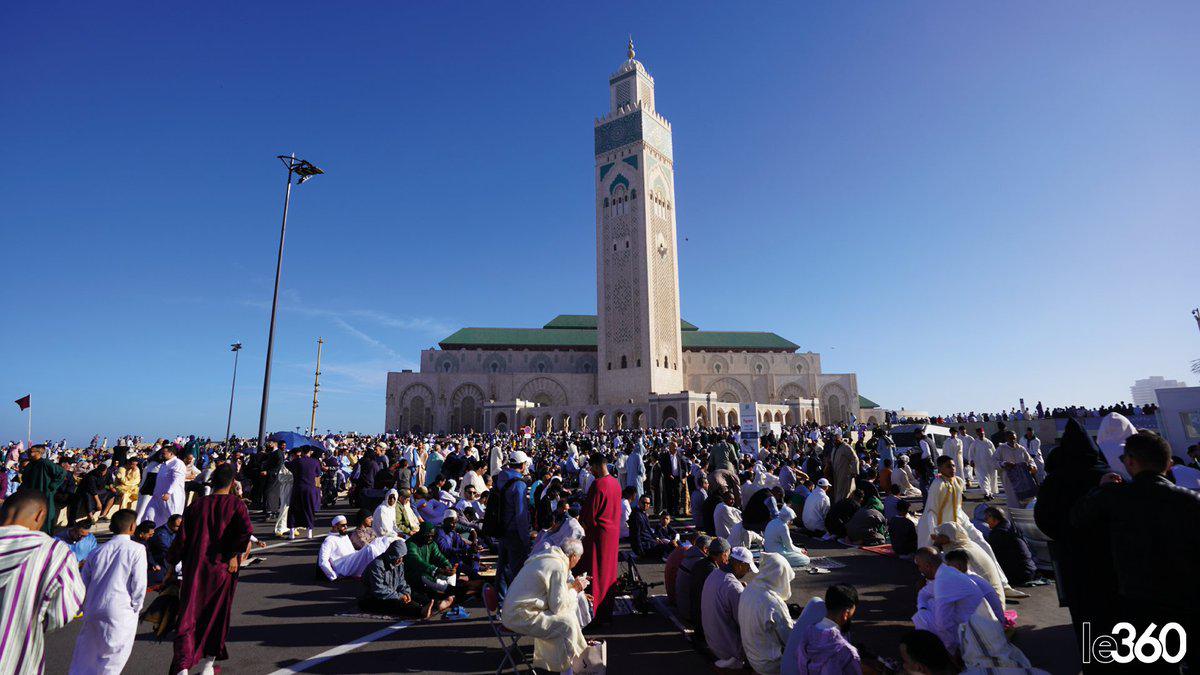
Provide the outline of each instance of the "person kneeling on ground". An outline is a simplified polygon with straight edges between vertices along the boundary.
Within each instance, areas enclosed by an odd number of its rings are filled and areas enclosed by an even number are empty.
[[[756,673],[768,675],[780,672],[782,654],[794,622],[786,604],[791,592],[790,585],[795,576],[792,568],[782,556],[772,553],[763,553],[759,574],[747,585],[739,600],[738,615],[742,644],[747,660]]]
[[[764,533],[763,551],[777,553],[783,556],[793,568],[802,568],[807,566],[810,560],[806,550],[796,547],[791,538],[789,524],[796,517],[794,512],[789,506],[783,506],[776,515],[766,526]]]
[[[897,514],[888,520],[888,529],[893,551],[898,556],[904,558],[910,557],[917,551],[917,534],[915,524],[909,516],[910,503],[902,500],[895,505]]]
[[[796,673],[802,675],[832,673],[862,673],[861,661],[857,651],[843,635],[857,609],[858,595],[855,587],[844,584],[835,584],[828,588],[824,599],[825,617],[808,627],[801,636],[796,655]]]
[[[758,568],[755,564],[751,552],[746,547],[736,547],[731,551],[728,565],[710,574],[704,584],[701,603],[702,608],[701,617],[706,641],[717,660],[715,666],[722,669],[742,669],[745,665],[745,657],[737,617],[739,601],[744,585],[741,580],[749,573],[758,573]]]
[[[560,546],[549,546],[528,558],[510,585],[502,607],[503,625],[511,631],[534,638],[533,666],[554,671],[567,671],[573,660],[587,648],[587,642],[583,635],[578,613],[579,599],[589,582],[585,575],[573,580],[570,570],[579,563],[583,553],[582,542],[577,539],[568,539]]]
[[[368,565],[363,575],[364,589],[358,605],[363,611],[421,618],[428,618],[432,614],[434,607],[434,600],[413,592],[405,576],[403,566],[407,550],[406,543],[395,539],[382,554]],[[446,600],[438,607],[438,611],[448,608],[453,600]]]

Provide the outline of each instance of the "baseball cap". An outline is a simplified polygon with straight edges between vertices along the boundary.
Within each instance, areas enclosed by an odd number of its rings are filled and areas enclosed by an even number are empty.
[[[521,450],[516,450],[509,455],[508,463],[511,465],[522,465],[530,462],[529,456]]]
[[[816,484],[821,487],[830,487],[831,485],[830,481],[825,478],[820,478]]]
[[[333,518],[331,522],[331,526],[336,526],[340,524],[344,524],[348,522],[346,517],[343,515],[338,515]]]
[[[730,556],[731,560],[736,560],[740,562],[748,564],[751,572],[756,574],[759,570],[754,561],[752,553],[746,547],[738,546],[733,548]]]

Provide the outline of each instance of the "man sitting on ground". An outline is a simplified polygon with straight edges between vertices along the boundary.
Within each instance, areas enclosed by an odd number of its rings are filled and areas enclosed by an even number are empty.
[[[701,619],[704,636],[710,649],[716,657],[716,667],[723,669],[740,669],[745,667],[746,661],[737,620],[738,605],[744,586],[741,580],[750,572],[758,574],[758,568],[755,564],[751,553],[746,547],[736,547],[731,551],[728,564],[708,576],[703,587],[701,602]]]
[[[378,535],[373,528],[373,513],[366,509],[360,509],[355,516],[356,528],[350,532],[348,536],[355,550],[360,550],[376,539]]]
[[[708,577],[720,567],[728,565],[732,548],[727,540],[717,537],[710,543],[707,557],[693,566],[689,580],[688,599],[687,606],[690,613],[684,617],[695,629],[698,635],[703,636],[702,609],[702,596],[705,583]]]
[[[980,590],[985,601],[996,618],[1003,623],[1004,617],[1004,608],[995,589],[982,577],[969,571],[970,557],[964,549],[956,549],[943,553],[944,563],[966,575]]]
[[[55,538],[67,545],[75,557],[78,564],[82,565],[99,545],[95,536],[91,532],[94,523],[90,520],[83,520],[56,535]]]
[[[988,507],[983,514],[988,527],[987,542],[991,546],[996,558],[1010,585],[1020,585],[1029,583],[1036,578],[1037,568],[1028,544],[1007,518],[1003,510],[997,507]]]
[[[862,673],[859,653],[845,637],[844,633],[856,611],[859,595],[854,587],[846,584],[834,584],[828,588],[824,598],[826,614],[824,618],[808,628],[801,637],[797,655],[797,672],[803,675],[821,675],[827,673]]]
[[[458,525],[458,513],[452,509],[448,509],[445,513],[441,526],[435,534],[435,540],[439,548],[449,562],[470,579],[477,579],[479,575],[479,557],[474,545],[461,536]]]
[[[888,521],[888,529],[893,551],[896,555],[904,558],[912,556],[917,551],[917,534],[915,524],[909,516],[910,503],[901,499],[896,505],[896,515]]]
[[[410,586],[421,595],[453,601],[457,582],[457,569],[446,557],[439,548],[434,537],[434,527],[432,523],[424,522],[417,533],[408,540],[408,552],[405,558],[405,569]]]
[[[332,519],[330,532],[323,541],[318,554],[317,566],[331,582],[341,577],[360,577],[369,564],[388,548],[391,537],[379,537],[360,550],[355,550],[347,534],[348,526],[346,516],[338,515]]]
[[[862,506],[863,492],[856,489],[846,498],[833,505],[828,512],[825,518],[825,529],[828,533],[828,538],[845,538],[847,534],[847,525]]]
[[[667,560],[664,567],[664,586],[668,603],[673,606],[677,604],[678,590],[678,578],[682,571],[683,563],[689,559],[694,561],[704,557],[704,553],[711,541],[712,537],[697,530],[684,537],[684,542],[674,550]]]
[[[403,565],[407,549],[406,544],[399,540],[393,540],[380,556],[368,564],[363,574],[364,590],[358,604],[363,611],[420,618],[427,618],[432,614],[435,602],[431,599],[422,597],[413,592],[405,576]],[[453,600],[447,600],[437,607],[439,612],[451,605]]]

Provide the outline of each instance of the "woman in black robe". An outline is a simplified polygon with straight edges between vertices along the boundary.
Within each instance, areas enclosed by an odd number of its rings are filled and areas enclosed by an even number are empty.
[[[1069,518],[1072,507],[1099,484],[1101,477],[1111,470],[1095,442],[1077,420],[1069,419],[1059,444],[1047,456],[1045,464],[1047,477],[1039,490],[1034,510],[1035,521],[1041,531],[1053,539],[1050,543],[1060,604],[1068,608],[1076,634],[1075,647],[1081,647],[1082,622],[1091,622],[1093,636],[1110,630],[1114,623],[1114,607],[1116,588],[1116,578],[1107,531],[1095,528],[1086,529],[1071,527]]]

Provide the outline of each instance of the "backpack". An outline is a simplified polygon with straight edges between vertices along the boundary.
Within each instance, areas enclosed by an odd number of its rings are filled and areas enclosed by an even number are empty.
[[[513,477],[499,493],[490,497],[486,506],[481,527],[481,533],[486,536],[494,538],[501,538],[505,536],[505,514],[503,513],[506,497],[514,484],[526,485],[519,477]]]

